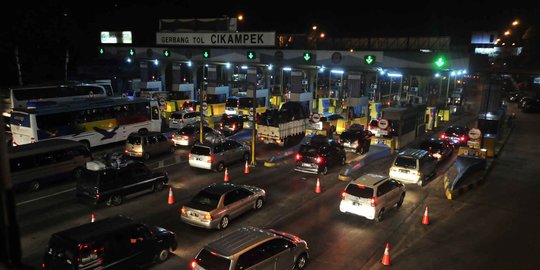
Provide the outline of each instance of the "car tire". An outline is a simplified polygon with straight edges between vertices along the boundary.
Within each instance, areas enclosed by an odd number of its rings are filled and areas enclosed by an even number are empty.
[[[297,259],[295,263],[294,268],[296,270],[300,270],[305,268],[308,259],[306,254],[304,253],[297,258]]]
[[[159,181],[158,181],[154,183],[153,190],[154,192],[158,192],[163,190],[164,189],[164,185],[163,182]]]
[[[245,153],[243,156],[243,161],[250,161],[250,154],[249,153]]]
[[[40,184],[39,181],[32,181],[30,184],[30,190],[32,191],[36,191],[40,188]]]
[[[325,165],[322,169],[320,173],[323,175],[327,175],[328,173],[328,167]]]
[[[379,222],[381,222],[384,218],[385,210],[383,207],[379,212],[376,217],[376,221]]]
[[[404,201],[405,193],[404,191],[400,196],[400,198],[396,205],[397,208],[400,208],[402,205]]]
[[[221,172],[223,171],[225,167],[223,162],[222,162],[218,163],[218,164],[216,168],[216,171]]]
[[[230,220],[228,216],[223,216],[225,217],[222,217],[218,226],[218,229],[222,230],[227,228],[229,226]]]
[[[83,171],[83,169],[79,167],[78,167],[74,169],[72,175],[75,180],[80,179],[82,175]]]
[[[263,204],[264,206],[264,201],[262,197],[261,197],[257,198],[257,199],[255,203],[255,209],[257,210],[261,208],[262,208]]]
[[[170,256],[170,252],[168,248],[162,248],[158,254],[157,255],[157,261],[158,263],[162,263],[166,261],[169,257]]]
[[[172,146],[169,148],[169,153],[172,153],[170,154],[175,153],[176,149],[176,147]]]

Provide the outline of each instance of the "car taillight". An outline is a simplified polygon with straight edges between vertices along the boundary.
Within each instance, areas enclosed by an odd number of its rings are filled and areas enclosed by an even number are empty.
[[[172,134],[171,138],[175,138],[177,136],[174,134]]]
[[[194,269],[199,265],[197,263],[196,260],[192,260],[190,264],[191,268]]]
[[[188,155],[188,159],[191,159],[192,157],[192,153],[189,153]]]
[[[339,137],[338,139],[338,143],[341,143],[341,139]]]
[[[96,193],[95,198],[98,199],[100,198],[100,194],[98,193]]]
[[[355,140],[354,147],[358,147],[359,145],[359,141],[357,140],[356,142]]]
[[[181,209],[181,214],[184,215],[186,214],[186,210],[183,206]]]
[[[236,124],[233,124],[232,128],[233,130],[236,129]]]
[[[377,205],[377,202],[375,197],[372,197],[370,200],[370,205],[374,207],[375,206]]]
[[[462,136],[458,139],[461,141],[465,141],[466,137],[464,136]]]
[[[212,220],[212,218],[210,214],[208,213],[204,215],[204,219],[210,221]]]
[[[440,137],[442,139],[446,139],[447,138],[446,134],[441,134]]]
[[[210,163],[212,162],[213,156],[214,155],[210,155],[208,158],[207,162]]]
[[[347,194],[344,190],[344,192],[342,192],[341,196],[343,200],[345,197],[348,193]]]
[[[295,158],[297,161],[301,159],[303,157],[299,154],[296,154]]]
[[[321,164],[323,162],[323,158],[319,157],[316,158],[316,163],[319,164]]]
[[[46,268],[46,264],[43,262],[41,265],[42,269],[45,269]]]

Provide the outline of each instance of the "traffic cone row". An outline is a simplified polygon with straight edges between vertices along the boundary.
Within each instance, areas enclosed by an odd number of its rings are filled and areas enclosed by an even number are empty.
[[[168,197],[168,204],[170,205],[174,204],[174,196],[173,194],[172,187],[170,187]]]
[[[245,174],[249,174],[249,169],[248,162],[246,159],[245,163],[244,172]]]
[[[386,266],[389,266],[390,264],[390,260],[389,247],[389,243],[387,243],[385,247],[384,253],[381,263]]]
[[[229,179],[228,170],[226,167],[225,169],[224,182],[229,182]]]
[[[320,180],[318,177],[317,180],[315,189],[315,193],[320,193],[321,191]]]
[[[422,220],[422,224],[425,225],[429,225],[428,209],[428,205],[427,207],[426,205],[424,213]]]

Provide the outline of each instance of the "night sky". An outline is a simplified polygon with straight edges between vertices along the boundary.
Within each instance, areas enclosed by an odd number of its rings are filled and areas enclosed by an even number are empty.
[[[240,31],[275,31],[279,33],[306,33],[311,31],[311,26],[315,24],[330,37],[384,37],[407,36],[452,36],[453,40],[468,42],[472,31],[502,31],[516,18],[522,19],[524,25],[537,24],[540,12],[540,8],[531,8],[513,1],[503,6],[491,1],[406,1],[402,4],[398,5],[391,1],[359,1],[355,4],[362,7],[353,7],[350,1],[326,1],[322,4],[318,4],[313,1],[294,1],[300,8],[292,6],[292,1],[257,1],[253,0],[215,1],[192,0],[184,1],[167,0],[96,1],[42,1],[31,4],[20,0],[13,9],[5,10],[0,19],[7,29],[0,34],[0,54],[8,65],[8,72],[1,75],[0,86],[12,84],[15,70],[13,48],[19,48],[21,60],[27,73],[39,74],[39,65],[61,66],[65,55],[65,48],[69,47],[74,60],[84,58],[88,51],[94,51],[99,41],[99,31],[108,30],[116,31],[132,30],[135,45],[151,45],[155,43],[155,34],[158,30],[158,19],[163,18],[214,18],[226,16],[233,17],[240,13],[244,14],[246,20],[238,26]],[[39,80],[58,76],[45,74],[33,80]]]

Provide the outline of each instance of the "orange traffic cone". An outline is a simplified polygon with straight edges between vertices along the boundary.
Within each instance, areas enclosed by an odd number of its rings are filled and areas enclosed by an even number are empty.
[[[428,205],[427,207],[426,205],[424,213],[422,220],[422,224],[425,225],[429,225],[428,209]]]
[[[248,162],[247,159],[245,163],[244,172],[245,174],[249,174],[249,169]]]
[[[173,194],[172,187],[170,187],[168,197],[168,203],[169,205],[174,204],[174,198]]]
[[[95,216],[93,212],[91,215],[91,222],[93,223],[95,220]]]
[[[385,249],[383,257],[381,262],[382,262],[383,265],[388,266],[390,265],[390,258],[389,249],[389,245],[387,242]]]
[[[317,180],[315,189],[315,193],[320,193],[321,191],[320,180],[318,177]]]
[[[229,179],[228,170],[226,167],[225,169],[224,182],[229,182]]]

